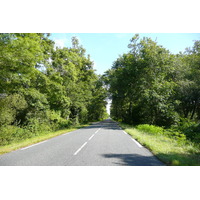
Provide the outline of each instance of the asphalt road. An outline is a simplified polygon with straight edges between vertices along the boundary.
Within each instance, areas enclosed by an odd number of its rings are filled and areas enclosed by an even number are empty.
[[[116,123],[109,119],[96,123],[90,126],[71,132],[50,139],[6,154],[0,156],[0,166],[163,166],[164,164],[160,161],[148,150],[142,146],[121,129]]]

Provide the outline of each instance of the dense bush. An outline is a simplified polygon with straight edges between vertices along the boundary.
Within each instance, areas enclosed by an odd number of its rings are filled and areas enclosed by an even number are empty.
[[[10,125],[5,125],[0,127],[0,145],[5,145],[18,141],[32,137],[42,134],[45,134],[51,131],[55,131],[56,130],[70,127],[70,125],[72,125],[71,121],[65,119],[60,116],[60,112],[50,111],[52,110],[48,110],[46,111],[41,113],[34,116],[35,115],[27,115],[29,116],[26,120],[26,124],[22,128],[18,126]]]
[[[137,129],[144,132],[152,134],[163,134],[164,133],[164,129],[161,127],[160,127],[153,125],[146,124],[143,124],[136,126]]]
[[[186,135],[182,133],[179,131],[178,131],[171,129],[166,129],[164,132],[165,135],[176,140],[180,142],[185,142],[186,140]]]
[[[50,126],[52,130],[56,130],[62,128],[67,128],[72,124],[70,120],[65,119],[61,117],[61,113],[60,111],[48,110],[45,113],[45,117],[47,121],[48,124],[49,122],[49,126]]]
[[[24,96],[20,95],[21,94],[13,93],[15,94],[11,94],[3,98],[0,98],[0,126],[9,125],[9,124],[18,123],[18,117],[24,109],[26,109],[28,105],[27,104],[26,100],[25,100]]]
[[[200,124],[194,121],[190,120],[186,118],[182,118],[178,125],[174,126],[172,126],[172,130],[178,131],[182,133],[186,136],[187,139],[191,141],[199,144],[200,142]]]
[[[151,134],[158,135],[163,135],[167,137],[169,137],[175,139],[180,142],[185,142],[186,140],[186,135],[182,133],[181,132],[174,129],[165,129],[161,127],[153,125],[146,124],[142,124],[135,127],[140,131]]]
[[[6,145],[12,143],[10,142],[18,141],[28,138],[32,137],[33,136],[31,132],[29,130],[18,127],[16,126],[8,125],[6,126],[1,126],[0,129],[0,145]]]

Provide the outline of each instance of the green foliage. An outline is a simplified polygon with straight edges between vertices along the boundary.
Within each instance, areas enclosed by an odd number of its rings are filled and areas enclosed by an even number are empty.
[[[180,141],[185,141],[187,139],[194,141],[199,142],[199,125],[198,121],[200,118],[200,72],[199,64],[200,58],[200,49],[199,47],[200,41],[195,41],[192,49],[187,48],[185,52],[174,55],[164,48],[149,38],[144,38],[139,41],[139,36],[137,33],[131,40],[129,45],[130,51],[127,53],[119,57],[113,64],[112,68],[106,72],[104,76],[109,89],[110,97],[112,98],[111,117],[116,120],[131,124],[152,124],[150,125],[141,125],[141,128],[152,133],[157,131],[152,125],[160,126],[168,129],[164,131],[167,136],[173,137]],[[183,121],[182,118],[189,120],[190,122]]]
[[[19,117],[23,110],[27,108],[27,103],[25,99],[22,95],[18,94],[15,93],[7,96],[3,98],[0,98],[0,126],[9,125],[15,123],[17,124],[20,120]]]
[[[165,135],[167,135],[167,136],[172,138],[178,141],[179,142],[185,143],[186,141],[186,135],[177,131],[176,131],[172,129],[169,129],[165,130]]]
[[[150,126],[146,125],[142,125],[137,127],[141,127],[142,131],[137,129],[130,125],[120,123],[120,124],[125,130],[125,131],[136,139],[142,144],[148,148],[162,161],[168,165],[190,166],[199,166],[200,162],[200,150],[199,145],[198,145],[194,143],[185,141],[184,138],[182,140],[180,137],[176,138],[174,136],[170,135],[173,131],[168,135],[167,132],[169,130],[163,129],[163,134],[160,134],[159,127],[158,128],[151,125]],[[173,133],[176,135],[181,135],[178,133]],[[143,131],[143,127],[144,129],[146,131]],[[152,133],[145,132],[148,131]],[[155,129],[155,134],[154,132]]]
[[[89,121],[97,121],[102,120],[108,118],[108,115],[106,111],[106,105],[107,103],[105,99],[106,99],[107,95],[107,91],[104,87],[103,89],[104,81],[102,77],[94,82],[94,87],[92,91],[92,96],[93,96],[92,100],[88,106],[88,112],[89,110],[88,117]]]
[[[9,126],[1,126],[0,131],[0,145],[4,145],[9,144],[12,140],[13,142],[13,136],[16,132],[18,128],[18,127],[7,125]]]
[[[172,129],[165,129],[161,127],[153,125],[146,124],[143,124],[136,126],[137,130],[150,134],[157,135],[162,135],[166,137],[167,138],[172,138],[176,140],[180,143],[185,143],[186,141],[186,135],[180,132],[180,130],[178,131],[174,129],[170,128]]]
[[[173,132],[174,131],[178,131],[182,133],[187,139],[197,144],[200,144],[200,124],[190,120],[191,119],[183,118],[182,118],[178,125],[172,127]]]
[[[0,129],[0,146],[6,145],[11,143],[12,142],[18,141],[21,140],[28,138],[32,136],[31,132],[30,132],[26,129],[21,128],[17,126],[8,125],[6,126],[1,126]]]
[[[153,125],[146,124],[143,124],[136,126],[137,129],[144,132],[152,134],[163,134],[164,133],[164,129],[161,127],[160,127]]]
[[[106,107],[106,91],[99,76],[94,73],[93,67],[93,63],[90,59],[90,56],[85,55],[85,49],[79,45],[78,38],[72,38],[72,48],[54,48],[54,42],[48,38],[50,34],[34,33],[10,33],[6,34],[0,33],[0,68],[1,72],[0,77],[0,116],[1,144],[3,145],[19,139],[31,137],[50,131],[64,128],[81,123],[85,123],[89,121],[101,119],[105,117]]]
[[[26,129],[30,131],[32,134],[33,135],[37,135],[43,132],[51,131],[51,130],[47,123],[45,123],[46,119],[44,122],[41,118],[32,117],[28,119],[27,120],[27,124]]]
[[[70,120],[65,119],[61,117],[61,112],[52,110],[48,110],[45,112],[45,116],[47,123],[48,121],[50,128],[51,126],[51,130],[55,130],[63,128],[68,128],[71,124]]]
[[[110,87],[110,91],[112,98],[112,107],[111,112],[112,116],[118,119],[122,119],[124,122],[133,123],[145,123],[169,126],[171,124],[177,121],[176,114],[174,107],[175,105],[173,99],[174,88],[176,85],[172,79],[172,75],[175,69],[173,65],[173,56],[166,49],[161,46],[159,46],[149,38],[145,38],[138,42],[138,36],[135,36],[131,41],[129,48],[131,48],[130,52],[121,56],[113,65],[112,69],[105,74],[108,78],[108,83]]]

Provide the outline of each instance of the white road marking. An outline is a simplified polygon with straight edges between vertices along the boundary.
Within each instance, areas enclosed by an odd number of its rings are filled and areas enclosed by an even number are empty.
[[[22,148],[21,150],[24,150],[32,147],[46,142],[48,141],[43,141],[38,143]]]
[[[64,134],[61,135],[68,135],[76,131],[71,131],[73,132],[68,132]]]
[[[77,155],[87,143],[86,141],[73,155]],[[93,136],[94,138],[94,135],[102,128],[99,128],[88,140],[88,141],[92,139]]]
[[[75,155],[77,155],[81,150],[87,143],[86,141],[74,154]]]
[[[127,134],[124,130],[123,132],[127,135]]]
[[[100,128],[94,133],[96,134],[101,128]]]
[[[94,134],[88,139],[91,140],[92,138],[92,136],[93,138],[95,134]]]
[[[132,137],[132,139],[140,148],[143,147],[143,146],[134,139]]]

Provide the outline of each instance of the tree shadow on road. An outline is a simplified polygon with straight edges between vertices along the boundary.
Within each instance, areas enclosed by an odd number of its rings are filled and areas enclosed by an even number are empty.
[[[114,122],[111,120],[106,120],[99,122],[94,122],[90,124],[92,125],[82,128],[85,129],[93,129],[100,128],[110,130],[121,130],[121,129],[116,122]]]
[[[110,159],[111,158],[113,159],[113,163],[114,165],[125,166],[165,166],[165,164],[160,161],[153,156],[144,156],[137,154],[102,154],[103,157],[106,158]]]

